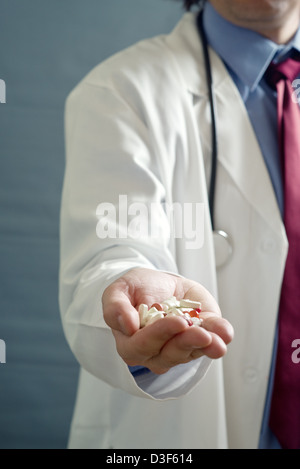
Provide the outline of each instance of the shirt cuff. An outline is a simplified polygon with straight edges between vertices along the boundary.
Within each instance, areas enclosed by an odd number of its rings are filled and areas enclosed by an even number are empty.
[[[135,377],[136,377],[146,373],[150,373],[151,372],[148,368],[141,366],[130,366],[128,367],[130,371],[134,378]]]

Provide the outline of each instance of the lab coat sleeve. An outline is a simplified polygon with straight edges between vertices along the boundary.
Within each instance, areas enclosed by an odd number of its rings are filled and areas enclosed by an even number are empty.
[[[204,358],[187,365],[176,367],[162,377],[151,374],[136,381],[116,351],[113,335],[103,319],[101,299],[105,288],[128,270],[137,267],[163,270],[177,274],[176,262],[170,250],[170,227],[162,203],[166,196],[166,178],[170,176],[163,173],[154,143],[154,139],[147,127],[147,118],[142,108],[129,102],[127,97],[108,85],[98,86],[86,80],[77,86],[67,99],[65,118],[66,146],[66,166],[61,211],[60,307],[65,334],[71,349],[82,367],[95,376],[111,385],[138,396],[161,399],[179,397],[192,389],[206,372],[211,360]],[[170,175],[172,172],[172,157],[170,157]],[[150,232],[154,226],[156,231]]]

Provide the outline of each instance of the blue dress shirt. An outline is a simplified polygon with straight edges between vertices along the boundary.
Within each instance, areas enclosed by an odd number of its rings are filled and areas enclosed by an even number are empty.
[[[268,169],[280,210],[283,215],[284,198],[279,150],[277,142],[277,94],[264,82],[264,75],[271,61],[280,61],[286,58],[291,52],[293,48],[300,52],[300,28],[292,40],[286,46],[279,45],[253,31],[238,27],[228,22],[215,11],[211,4],[207,2],[204,8],[204,27],[209,44],[223,60],[242,97]],[[259,449],[280,449],[280,445],[269,429],[268,425],[272,386],[276,352],[276,341],[275,339],[272,365],[270,373],[269,385],[262,425]],[[129,367],[135,378],[150,370],[142,367]]]

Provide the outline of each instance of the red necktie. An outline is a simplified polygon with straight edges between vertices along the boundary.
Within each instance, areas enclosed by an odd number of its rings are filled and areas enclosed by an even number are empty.
[[[279,142],[282,159],[282,170],[284,178],[284,223],[289,244],[289,248],[282,287],[279,311],[279,332],[277,357],[270,417],[270,427],[284,449],[300,449],[300,363],[294,363],[292,359],[293,350],[292,345],[293,340],[300,338],[300,109],[295,96],[295,91],[291,84],[300,74],[300,56],[297,60],[289,59],[278,65],[271,64],[267,73],[267,79],[277,89],[278,97],[278,106]]]

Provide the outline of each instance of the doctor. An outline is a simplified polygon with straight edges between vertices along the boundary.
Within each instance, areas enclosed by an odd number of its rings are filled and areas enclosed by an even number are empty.
[[[221,251],[215,250],[208,196],[212,163],[212,121],[198,13],[187,12],[171,34],[143,41],[105,61],[88,74],[68,97],[66,109],[66,147],[67,159],[61,214],[60,306],[66,339],[82,367],[69,444],[71,448],[250,448],[280,446],[268,423],[276,349],[274,345],[281,288],[288,251],[287,234],[282,220],[283,190],[277,141],[276,92],[266,82],[264,75],[271,61],[278,61],[300,49],[300,0],[211,0],[204,5],[203,25],[209,45],[217,125],[218,158],[214,208],[214,227],[226,234]],[[141,329],[136,308],[140,303],[153,304],[173,295],[200,300],[203,308],[203,328],[189,327],[179,318],[167,318]],[[201,243],[193,243],[184,226],[190,219],[201,231]],[[295,339],[300,338],[300,330],[295,328]],[[201,2],[186,1],[187,7]]]

